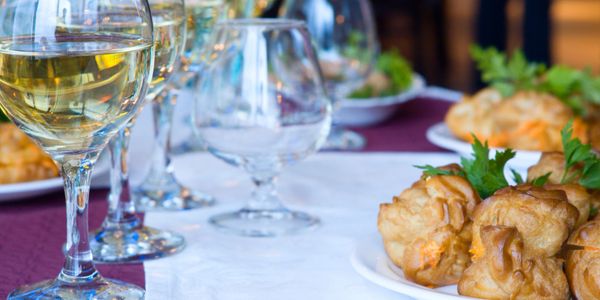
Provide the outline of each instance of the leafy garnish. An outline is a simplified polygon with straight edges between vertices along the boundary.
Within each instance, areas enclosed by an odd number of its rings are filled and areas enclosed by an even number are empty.
[[[552,173],[550,172],[546,173],[546,174],[536,178],[531,181],[531,184],[534,186],[541,187],[545,185],[548,181]]]
[[[430,165],[415,165],[416,168],[425,170],[423,172],[423,173],[428,176],[448,175],[458,175],[458,174],[452,171],[448,170],[446,170],[434,167]]]
[[[374,72],[378,72],[385,76],[389,81],[389,85],[382,89],[374,86],[368,83],[366,85],[350,94],[348,98],[357,99],[365,99],[375,97],[383,97],[396,95],[410,87],[412,83],[413,70],[409,63],[402,57],[396,49],[390,51],[384,52],[378,57]]]
[[[0,110],[0,123],[6,122],[10,122],[9,118],[5,115],[1,109]]]
[[[523,184],[525,182],[523,178],[520,173],[519,173],[515,170],[514,169],[510,169],[511,172],[513,176],[513,180],[514,180],[516,184]]]
[[[573,130],[573,122],[569,121],[561,131],[561,136],[565,160],[564,173],[561,179],[562,184],[574,182],[578,177],[578,183],[583,186],[590,189],[600,189],[600,160],[592,150],[591,145],[582,143],[578,138],[572,136]]]
[[[486,141],[484,145],[473,135],[474,140],[472,147],[472,159],[461,157],[461,162],[462,172],[454,172],[433,167],[430,165],[420,166],[416,166],[417,168],[424,169],[424,174],[429,176],[442,175],[457,175],[466,178],[477,192],[482,199],[489,197],[496,191],[508,186],[508,181],[505,177],[504,173],[504,169],[507,162],[514,157],[516,153],[511,149],[507,149],[503,151],[497,151],[493,159],[489,159],[489,147]],[[513,175],[518,174],[513,170]],[[518,176],[522,182],[522,177]]]
[[[499,91],[504,97],[508,97],[519,91],[534,91],[548,93],[554,95],[567,105],[578,115],[585,115],[586,102],[600,104],[600,77],[593,77],[589,70],[579,70],[560,65],[556,65],[548,69],[542,63],[528,62],[521,50],[516,50],[510,58],[505,54],[492,47],[484,49],[473,44],[470,50],[472,56],[482,74],[482,80]]]
[[[487,141],[483,144],[473,135],[474,141],[472,145],[473,154],[473,159],[461,158],[461,163],[467,179],[477,191],[481,198],[484,199],[492,195],[495,191],[508,186],[508,182],[504,174],[504,168],[508,160],[513,159],[516,153],[511,149],[507,149],[503,151],[497,151],[494,159],[489,159],[489,147]]]
[[[598,216],[598,208],[596,208],[591,205],[590,204],[590,209],[589,218],[591,219],[595,217],[597,214]]]
[[[545,72],[545,66],[542,64],[528,62],[521,50],[517,50],[509,59],[506,54],[492,47],[486,49],[473,45],[470,49],[470,53],[482,75],[482,80],[496,88],[505,98],[520,90],[534,90],[537,78]]]

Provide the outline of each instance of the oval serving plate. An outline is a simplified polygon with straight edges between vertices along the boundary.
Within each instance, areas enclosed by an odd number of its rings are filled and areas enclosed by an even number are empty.
[[[433,289],[408,281],[404,276],[402,270],[393,264],[385,252],[381,238],[375,232],[368,237],[358,241],[351,258],[351,262],[354,269],[362,276],[373,283],[393,291],[421,300],[474,299],[477,299],[458,295],[456,285],[447,286]]]

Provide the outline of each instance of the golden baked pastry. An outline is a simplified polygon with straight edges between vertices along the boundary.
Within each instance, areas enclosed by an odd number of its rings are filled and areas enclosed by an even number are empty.
[[[459,102],[451,106],[445,117],[445,122],[453,134],[461,139],[468,141],[472,141],[472,133],[483,141],[488,140],[493,135],[494,131],[493,116],[496,106],[501,102],[502,98],[501,94],[496,89],[488,88],[480,91],[472,96],[466,96]]]
[[[539,161],[534,165],[533,165],[528,168],[527,179],[529,182],[536,178],[546,175],[547,173],[551,173],[547,183],[556,184],[560,184],[564,174],[565,170],[565,160],[563,152],[544,152],[541,156]],[[572,177],[574,170],[571,170],[568,177]]]
[[[426,286],[442,286],[456,283],[464,270],[470,262],[468,250],[471,238],[470,220],[473,211],[480,201],[479,197],[468,181],[459,176],[447,175],[424,176],[410,187],[393,199],[393,203],[381,204],[378,219],[378,229],[381,234],[387,254],[396,265],[403,269],[407,279]],[[456,169],[456,164],[445,168]]]
[[[484,243],[484,254],[466,269],[458,284],[458,290],[459,294],[467,296],[488,299],[549,299],[557,299],[564,300],[569,299],[569,288],[566,277],[562,270],[562,261],[556,258],[539,256],[533,257],[527,255],[525,250],[526,246],[523,238],[516,228],[504,226],[483,226],[480,231],[480,238]]]
[[[539,161],[528,169],[527,181],[531,181],[536,178],[551,172],[548,183],[555,187],[559,187],[562,178],[565,171],[564,164],[565,166],[564,154],[560,152],[544,152]],[[600,207],[600,191],[591,190],[587,190],[583,187],[575,184],[568,184],[566,188],[558,188],[565,191],[569,202],[577,208],[580,214],[577,226],[588,220],[590,213],[590,207],[598,210]],[[579,178],[573,175],[581,166],[576,166],[570,169],[569,174],[565,177],[572,178],[576,182]],[[587,200],[583,199],[587,197]]]
[[[58,176],[58,169],[52,160],[35,144],[23,133],[10,123],[0,123],[0,184],[4,184],[46,179]]]
[[[491,147],[504,147],[522,150],[551,151],[558,151],[562,149],[560,130],[573,118],[573,136],[580,138],[584,143],[588,141],[588,126],[580,117],[576,117],[571,108],[555,97],[549,94],[536,92],[521,91],[508,98],[503,98],[495,89],[487,88],[471,97],[466,97],[460,102],[453,105],[446,115],[445,121],[452,133],[459,138],[472,143],[472,134],[482,141],[487,141]]]
[[[549,94],[533,92],[519,92],[512,96],[503,100],[496,108],[494,112],[494,123],[497,127],[500,134],[506,135],[506,142],[501,146],[523,150],[556,151],[562,150],[561,134],[561,130],[574,116],[573,110],[557,98]],[[581,119],[575,118],[573,126],[573,135],[580,138],[583,142],[587,142],[586,128]]]
[[[484,245],[481,239],[480,229],[488,225],[502,225],[516,228],[523,237],[524,244],[523,253],[528,257],[552,257],[559,251],[569,235],[579,217],[577,209],[567,201],[566,193],[559,190],[549,190],[529,185],[522,185],[514,187],[509,187],[499,190],[479,205],[476,209],[473,216],[473,239],[470,251],[473,255],[473,261],[478,259],[484,255]]]
[[[548,190],[560,190],[566,193],[568,202],[574,206],[579,211],[579,216],[577,221],[574,227],[579,227],[584,223],[588,221],[590,211],[591,203],[591,195],[586,188],[578,184],[548,184],[543,187]]]
[[[568,247],[566,263],[566,271],[572,294],[579,300],[585,300],[600,299],[600,221],[591,221],[583,225],[573,232],[567,244],[581,247]]]

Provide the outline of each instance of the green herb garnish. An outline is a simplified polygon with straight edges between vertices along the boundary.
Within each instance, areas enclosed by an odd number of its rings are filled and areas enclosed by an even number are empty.
[[[396,95],[410,87],[413,79],[413,71],[410,65],[399,53],[396,49],[382,53],[378,58],[374,72],[379,72],[389,79],[389,85],[381,90],[373,86],[368,84],[350,94],[348,98],[357,99],[363,99],[375,97],[383,97]]]
[[[543,175],[534,179],[530,182],[532,185],[540,187],[545,185],[549,179],[552,173],[550,172]],[[514,182],[519,185],[519,184],[523,184],[526,182],[525,181],[520,173],[513,169],[510,169],[511,173],[512,173]]]
[[[520,173],[519,173],[515,170],[514,169],[510,169],[511,172],[513,176],[513,180],[514,180],[516,184],[523,184],[525,182],[523,178]]]
[[[531,184],[534,186],[541,187],[545,185],[548,181],[552,173],[550,172],[546,173],[546,174],[536,178],[531,181]]]
[[[590,209],[589,218],[592,219],[597,215],[598,215],[598,209],[590,205]]]
[[[523,90],[533,90],[537,84],[536,80],[545,70],[545,65],[536,63],[529,63],[521,50],[517,50],[509,59],[506,54],[492,47],[486,49],[473,45],[470,49],[470,53],[482,75],[482,80],[495,88],[505,97],[513,95],[516,91]]]
[[[509,97],[519,91],[533,91],[549,93],[555,96],[568,106],[578,115],[585,115],[585,102],[600,104],[600,77],[593,77],[589,70],[579,70],[560,65],[556,65],[549,69],[543,64],[532,62],[528,62],[521,50],[516,50],[510,57],[494,48],[488,48],[484,49],[475,45],[470,48],[471,55],[482,74],[482,80],[499,91],[505,97]]]
[[[592,150],[591,145],[582,143],[578,138],[572,136],[573,130],[573,121],[569,121],[561,131],[561,136],[565,161],[564,172],[560,183],[573,183],[576,179],[578,183],[583,186],[590,189],[600,189],[600,160]]]
[[[5,115],[1,109],[0,110],[0,123],[6,122],[10,122],[9,118]]]
[[[497,151],[493,159],[489,159],[489,147],[487,143],[483,144],[474,136],[474,141],[472,145],[473,154],[471,159],[467,158],[461,158],[461,166],[463,171],[459,173],[450,173],[448,171],[433,167],[429,165],[417,167],[425,170],[425,174],[430,176],[439,175],[458,175],[466,178],[477,192],[482,199],[489,197],[496,191],[509,185],[504,173],[504,169],[507,162],[514,157],[516,153],[511,149],[507,149],[503,151]]]
[[[508,160],[513,159],[516,153],[511,149],[507,149],[503,151],[496,151],[494,159],[489,159],[489,147],[487,141],[483,144],[473,135],[474,141],[472,145],[473,155],[473,159],[461,158],[461,164],[468,180],[477,191],[481,198],[484,199],[492,195],[495,191],[508,186],[508,182],[504,174],[504,168]]]
[[[449,170],[445,170],[431,166],[432,165],[425,165],[419,166],[417,165],[413,167],[425,170],[423,172],[423,173],[428,176],[448,175],[461,175]]]

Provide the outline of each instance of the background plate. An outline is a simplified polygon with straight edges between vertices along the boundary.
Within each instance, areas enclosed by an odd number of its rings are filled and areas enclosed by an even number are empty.
[[[427,131],[427,139],[433,144],[439,147],[456,152],[462,156],[469,157],[471,156],[471,144],[459,139],[452,134],[447,126],[443,121],[430,127]],[[537,163],[541,155],[541,151],[534,151],[516,150],[516,156],[506,164],[510,168],[514,168],[522,173],[527,171],[527,168],[536,163]],[[503,148],[491,148],[491,155],[493,155],[495,151],[504,150]]]
[[[3,202],[19,200],[26,200],[29,198],[60,190],[63,188],[63,182],[62,178],[58,177],[49,179],[27,182],[12,184],[0,184],[0,202]],[[92,184],[93,184],[95,178],[103,175],[109,171],[110,167],[108,156],[103,154],[98,161],[94,169]]]
[[[414,74],[411,87],[397,95],[385,97],[378,97],[363,99],[343,99],[338,103],[339,107],[334,113],[333,119],[336,124],[344,126],[359,127],[363,127],[372,126],[382,122],[390,118],[397,110],[400,104],[413,99],[425,90],[426,84],[424,78],[418,74]]]

